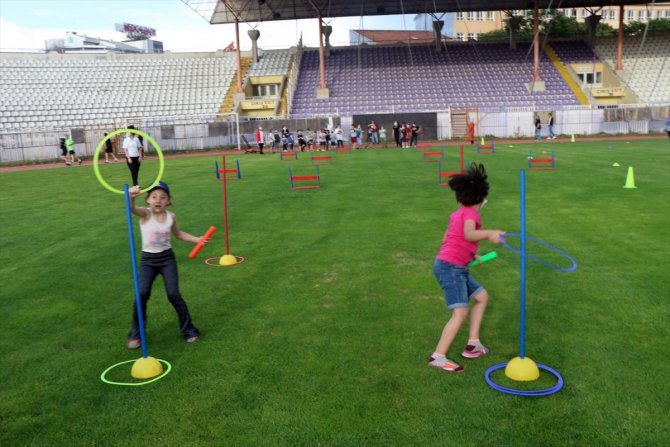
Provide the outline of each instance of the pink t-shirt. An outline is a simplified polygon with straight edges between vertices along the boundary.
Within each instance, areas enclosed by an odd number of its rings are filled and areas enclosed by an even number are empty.
[[[438,259],[458,265],[465,266],[474,259],[479,243],[467,241],[464,236],[464,225],[467,220],[474,220],[477,230],[481,229],[481,222],[479,214],[475,209],[466,206],[462,206],[457,210],[451,214],[448,227],[445,233],[441,247],[437,255]]]

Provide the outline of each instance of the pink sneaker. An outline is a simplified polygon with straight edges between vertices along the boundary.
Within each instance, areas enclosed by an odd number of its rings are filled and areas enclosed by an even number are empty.
[[[428,366],[433,368],[440,369],[446,371],[459,373],[464,371],[464,367],[445,357],[435,358],[431,356],[428,360]]]
[[[474,345],[468,344],[465,349],[462,353],[462,356],[468,358],[476,358],[485,355],[489,353],[489,349],[479,342]]]

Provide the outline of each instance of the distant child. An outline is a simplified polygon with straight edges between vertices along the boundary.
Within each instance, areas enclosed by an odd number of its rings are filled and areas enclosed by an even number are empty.
[[[140,218],[140,227],[142,239],[142,254],[139,272],[139,291],[143,318],[146,322],[147,315],[146,310],[153,283],[158,275],[162,275],[168,299],[177,313],[179,320],[179,329],[187,342],[192,343],[199,339],[199,331],[193,324],[186,304],[180,293],[176,260],[171,246],[170,237],[171,233],[178,239],[183,241],[206,244],[206,240],[194,236],[181,230],[178,226],[175,214],[166,210],[171,203],[170,189],[166,183],[159,181],[157,185],[147,192],[146,202],[149,208],[135,206],[135,198],[141,194],[139,187],[135,186],[128,191],[131,198],[131,212]],[[137,349],[141,344],[137,308],[135,303],[131,330],[128,335],[128,349]]]
[[[265,142],[265,135],[261,126],[259,126],[255,133],[256,141],[257,145],[259,149],[259,152],[262,156]]]
[[[535,120],[535,125],[534,123],[535,131],[535,139],[536,141],[540,141],[541,139],[541,131],[542,127],[540,119],[538,115]]]
[[[379,137],[382,144],[384,148],[387,148],[387,134],[386,130],[383,125],[379,128]]]
[[[66,138],[60,138],[59,143],[59,147],[61,151],[61,158],[65,163],[66,166],[71,166],[71,163],[68,157],[68,152],[66,144]]]
[[[111,140],[111,138],[107,138],[105,142],[105,163],[109,163],[109,160],[110,156],[113,157],[114,161],[118,163],[118,159],[114,153],[113,148],[113,144]],[[104,133],[104,136],[107,137],[109,133]]]
[[[356,149],[357,139],[357,134],[355,125],[352,125],[350,132],[350,138],[352,146],[352,149]]]
[[[469,301],[474,301],[470,317],[469,340],[462,356],[468,358],[475,358],[486,354],[490,351],[479,341],[479,331],[488,300],[488,293],[470,274],[467,266],[473,259],[478,258],[476,254],[479,241],[486,239],[495,244],[499,243],[503,230],[482,230],[479,212],[486,202],[489,189],[486,172],[482,164],[473,163],[466,173],[454,176],[448,183],[453,191],[460,206],[450,217],[448,226],[441,246],[434,263],[434,274],[443,291],[447,307],[453,314],[444,327],[435,351],[428,360],[428,366],[451,372],[461,372],[465,368],[445,356],[468,315]]]
[[[297,139],[301,152],[304,152],[307,145],[307,141],[305,138],[302,130],[298,130],[297,135]]]
[[[65,142],[68,154],[68,155],[71,159],[71,163],[74,163],[76,158],[76,160],[79,166],[80,165],[84,162],[76,155],[74,148],[74,142],[71,136],[70,135]]]

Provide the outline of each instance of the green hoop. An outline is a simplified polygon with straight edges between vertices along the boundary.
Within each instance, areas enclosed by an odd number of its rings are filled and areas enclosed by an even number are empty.
[[[108,368],[101,374],[100,378],[102,382],[112,385],[129,386],[141,386],[149,384],[158,380],[164,377],[171,371],[172,367],[170,363],[164,360],[160,359],[155,359],[157,360],[166,366],[166,370],[161,374],[149,380],[142,382],[131,383],[129,382],[117,382],[111,381],[106,378],[107,373],[118,366],[136,361],[138,359],[134,359],[125,361],[115,364]]]
[[[159,158],[159,172],[157,177],[151,185],[140,191],[143,193],[147,192],[156,185],[157,185],[162,177],[164,170],[164,159],[162,151],[156,141],[146,133],[133,129],[120,129],[110,133],[100,141],[94,154],[93,163],[94,172],[98,180],[102,186],[111,192],[119,194],[124,194],[124,191],[113,187],[106,182],[102,176],[99,169],[98,162],[100,152],[106,141],[116,135],[124,133],[131,133],[139,135],[146,139],[156,150]]]

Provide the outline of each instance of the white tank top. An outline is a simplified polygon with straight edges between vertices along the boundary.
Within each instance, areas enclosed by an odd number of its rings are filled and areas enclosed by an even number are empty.
[[[171,238],[171,231],[174,220],[171,212],[165,211],[166,217],[165,222],[158,222],[155,217],[151,209],[152,208],[147,208],[149,212],[149,216],[146,222],[140,224],[140,227],[142,239],[142,251],[150,253],[159,253],[171,249],[170,236]]]

